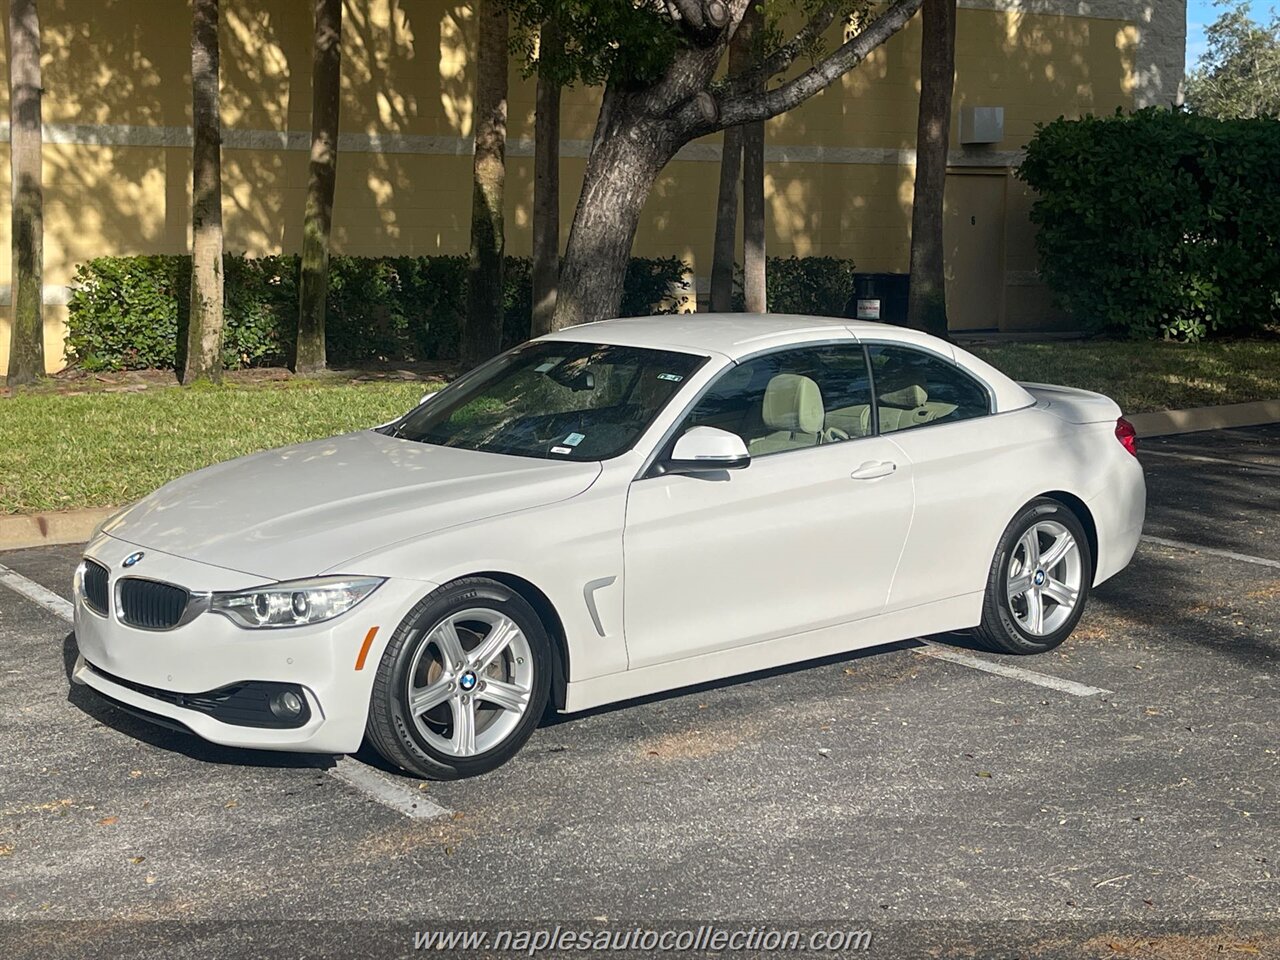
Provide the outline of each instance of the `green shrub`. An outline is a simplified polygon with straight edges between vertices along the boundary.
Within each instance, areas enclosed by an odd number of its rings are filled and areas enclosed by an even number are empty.
[[[166,256],[99,258],[78,266],[69,303],[67,354],[89,371],[174,366],[179,314],[179,297],[182,286],[180,258]]]
[[[1280,318],[1280,125],[1272,120],[1221,120],[1150,108],[1131,115],[1056,121],[1040,127],[1017,174],[1038,193],[1030,216],[1040,229],[1037,240],[1043,278],[1079,323],[1105,334],[1190,340],[1256,331]]]
[[[445,255],[429,257],[331,258],[325,342],[330,363],[339,366],[372,362],[456,358],[466,302],[467,257]],[[72,361],[88,370],[174,369],[185,334],[189,307],[190,257],[176,255],[99,258],[78,266],[69,305],[67,348]],[[228,254],[224,259],[224,364],[228,369],[286,364],[293,355],[296,337],[299,262],[296,256],[249,257]],[[687,268],[678,258],[635,259],[629,264],[621,312],[624,316],[674,312],[683,303]],[[511,346],[527,338],[531,319],[531,267],[528,258],[510,257],[505,264],[504,345]]]
[[[788,314],[802,314],[841,317],[854,290],[854,261],[828,257],[793,258],[768,258],[766,264],[767,302],[770,312]]]
[[[185,339],[189,311],[190,257],[173,255],[99,258],[78,266],[69,305],[68,352],[86,370],[173,368],[179,342]],[[281,363],[291,345],[296,318],[291,325],[284,320],[296,316],[297,259],[293,256],[252,259],[229,254],[224,257],[225,295],[224,363],[228,368]]]
[[[842,317],[854,290],[855,263],[851,260],[828,257],[792,257],[783,258],[766,258],[766,302],[769,313]],[[743,275],[741,265],[735,267],[733,300],[734,310],[744,310]]]
[[[653,314],[671,314],[679,312],[689,301],[687,294],[691,286],[686,278],[690,268],[677,257],[663,258],[632,258],[628,265],[620,309],[620,316],[643,316]]]

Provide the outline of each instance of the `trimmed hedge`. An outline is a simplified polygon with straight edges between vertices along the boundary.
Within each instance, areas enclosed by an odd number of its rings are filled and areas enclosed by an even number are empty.
[[[466,256],[433,256],[429,257],[335,257],[331,260],[326,329],[327,356],[333,365],[355,365],[376,361],[430,360],[457,357],[466,297]],[[185,340],[189,304],[190,256],[181,255],[98,258],[78,267],[69,304],[67,347],[70,360],[87,370],[174,369],[178,354],[177,345]],[[299,262],[297,256],[224,256],[224,364],[228,369],[286,364],[293,355],[297,326]],[[687,266],[677,258],[651,259],[634,258],[628,268],[622,305],[623,316],[676,312],[688,287]],[[505,268],[505,346],[528,338],[531,316],[530,260],[509,256]]]
[[[1280,320],[1280,122],[1269,120],[1222,120],[1152,108],[1128,115],[1041,124],[1017,175],[1038,193],[1030,215],[1039,228],[1037,241],[1043,277],[1077,321],[1104,334],[1196,340],[1209,336],[1252,333]]]
[[[855,264],[852,260],[824,257],[766,258],[767,305],[770,312],[776,313],[839,317],[845,315],[845,309],[854,291]]]
[[[791,257],[766,257],[766,307],[771,313],[843,317],[854,291],[855,264],[852,260],[829,257]],[[743,275],[741,265],[735,267],[733,303],[736,311],[744,310]]]

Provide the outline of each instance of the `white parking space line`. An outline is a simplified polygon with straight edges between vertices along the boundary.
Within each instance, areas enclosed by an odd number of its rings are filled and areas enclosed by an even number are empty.
[[[16,592],[39,604],[68,622],[73,622],[74,608],[72,603],[37,583],[19,574],[7,567],[0,565],[0,582]]]
[[[1086,698],[1101,694],[1109,694],[1113,691],[1051,676],[1022,668],[988,660],[954,649],[937,645],[927,640],[922,640],[923,646],[914,650],[918,654],[928,656],[996,675],[1037,685],[1078,697]]]
[[[1280,561],[1273,560],[1195,544],[1148,535],[1142,535],[1142,541],[1162,546],[1217,556],[1276,569],[1280,569]]]
[[[327,772],[340,781],[356,789],[374,801],[394,811],[414,819],[430,819],[452,815],[450,811],[424,796],[421,791],[399,784],[377,771],[347,756],[342,756]],[[0,583],[33,601],[68,622],[73,622],[73,604],[50,590],[0,564]]]
[[[338,758],[336,765],[326,772],[338,780],[354,788],[371,799],[392,810],[413,819],[427,820],[450,816],[452,812],[431,800],[420,790],[397,782],[381,772],[348,756]]]

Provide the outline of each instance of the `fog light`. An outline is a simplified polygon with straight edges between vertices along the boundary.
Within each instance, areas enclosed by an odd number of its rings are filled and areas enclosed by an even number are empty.
[[[294,720],[301,714],[304,704],[300,697],[290,689],[275,694],[270,698],[269,705],[273,714],[281,720]]]

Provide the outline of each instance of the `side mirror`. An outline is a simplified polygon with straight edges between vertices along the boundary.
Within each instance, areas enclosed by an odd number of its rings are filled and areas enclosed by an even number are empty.
[[[730,432],[709,426],[692,427],[680,437],[665,465],[666,472],[684,474],[698,474],[746,468],[750,462],[750,455],[744,442],[739,436]]]

